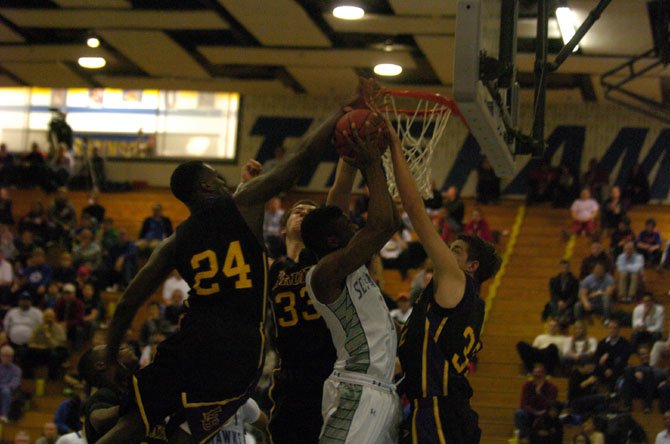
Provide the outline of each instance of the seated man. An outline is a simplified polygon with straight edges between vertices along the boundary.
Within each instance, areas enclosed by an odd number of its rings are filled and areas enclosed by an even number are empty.
[[[605,266],[606,273],[614,273],[614,262],[612,258],[604,249],[600,241],[594,240],[591,245],[590,254],[583,259],[580,268],[580,272],[579,279],[583,279],[587,276],[592,273],[596,263],[603,263]]]
[[[536,364],[532,372],[532,380],[525,382],[522,388],[521,403],[519,408],[515,412],[515,434],[520,438],[527,438],[529,434],[531,426],[536,418],[546,411],[550,404],[557,400],[558,392],[557,386],[547,380],[544,367],[540,364]]]
[[[564,259],[560,261],[561,270],[558,275],[551,278],[549,282],[550,293],[551,297],[549,303],[545,305],[542,317],[543,321],[550,317],[558,319],[560,325],[564,328],[573,322],[574,304],[576,303],[579,291],[579,280],[570,272],[570,262]]]
[[[630,227],[631,219],[624,215],[618,223],[618,225],[612,233],[610,237],[610,252],[613,257],[618,257],[623,252],[623,248],[626,243],[636,239],[633,232]]]
[[[646,344],[650,347],[662,338],[663,329],[665,320],[664,309],[663,305],[656,303],[651,293],[648,292],[644,294],[642,302],[635,307],[633,311],[632,322],[633,331],[631,339],[632,346],[634,351],[641,344]]]
[[[85,305],[76,295],[76,289],[74,285],[70,283],[66,283],[63,287],[61,297],[58,299],[54,308],[58,321],[64,324],[66,328],[66,334],[75,351],[78,351],[83,342],[85,334],[84,327]]]
[[[171,220],[162,214],[162,205],[159,203],[155,203],[152,208],[152,216],[145,218],[136,243],[138,249],[143,251],[152,250],[163,240],[169,237],[173,232],[172,224]]]
[[[638,350],[638,354],[640,361],[640,365],[634,367],[630,366],[626,367],[624,371],[624,378],[621,393],[625,406],[630,409],[632,405],[632,400],[635,395],[643,399],[645,413],[650,413],[654,396],[656,395],[657,387],[659,383],[667,378],[666,373],[659,369],[650,365],[650,354],[648,346],[642,345]]]
[[[547,322],[547,333],[538,335],[534,340],[532,346],[525,342],[519,341],[516,346],[517,350],[527,372],[529,374],[537,363],[542,364],[549,374],[554,374],[554,371],[560,360],[565,342],[568,338],[567,336],[560,334],[560,324],[556,319],[552,318]]]
[[[13,363],[14,351],[11,346],[5,345],[0,348],[0,422],[7,423],[9,410],[13,394],[20,384],[22,372],[17,365]]]
[[[645,229],[639,233],[636,242],[637,251],[644,256],[646,265],[649,266],[658,265],[660,262],[662,254],[662,243],[660,233],[656,227],[656,221],[652,218],[648,218],[645,223]]]
[[[42,312],[38,309],[32,306],[31,295],[27,292],[23,292],[19,297],[19,306],[9,310],[5,316],[4,321],[4,330],[12,346],[17,353],[17,359],[21,365],[27,353],[28,343],[34,332],[42,322],[43,318]]]
[[[26,372],[26,377],[33,378],[33,369],[38,365],[48,365],[48,376],[51,381],[55,379],[61,374],[61,367],[68,355],[66,334],[62,325],[57,323],[55,312],[51,309],[46,309],[43,313],[43,321],[34,331],[28,343],[27,361],[24,367]]]
[[[582,280],[580,287],[579,301],[575,305],[575,319],[580,320],[585,314],[598,313],[603,314],[603,323],[606,324],[610,321],[611,315],[611,310],[612,296],[614,289],[614,281],[611,275],[605,272],[605,266],[601,263],[597,263],[592,273]]]
[[[617,258],[616,263],[617,271],[619,278],[617,291],[622,302],[629,302],[636,297],[639,288],[639,284],[642,279],[642,274],[644,267],[644,259],[642,255],[635,252],[635,247],[633,241],[625,243],[623,251]]]
[[[596,351],[594,359],[596,363],[596,375],[600,381],[608,384],[610,391],[613,390],[618,379],[622,376],[624,368],[626,367],[632,350],[630,342],[620,335],[620,328],[618,320],[612,319],[608,326],[608,336],[599,342]]]
[[[587,235],[591,236],[595,234],[597,226],[597,218],[599,210],[599,205],[597,201],[591,197],[591,193],[588,189],[584,189],[581,193],[579,199],[575,200],[571,207],[571,212],[573,221],[572,228],[573,235]]]

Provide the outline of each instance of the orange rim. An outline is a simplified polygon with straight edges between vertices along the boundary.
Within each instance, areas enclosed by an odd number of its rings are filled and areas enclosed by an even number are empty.
[[[465,124],[467,125],[466,121],[458,108],[456,101],[450,98],[441,95],[437,93],[433,93],[424,91],[419,91],[392,89],[387,89],[383,88],[381,92],[392,96],[410,98],[418,100],[424,100],[434,102],[442,106],[434,110],[414,109],[394,109],[386,107],[383,110],[387,112],[395,112],[408,115],[412,115],[416,114],[421,115],[425,115],[439,113],[444,113],[448,109]]]

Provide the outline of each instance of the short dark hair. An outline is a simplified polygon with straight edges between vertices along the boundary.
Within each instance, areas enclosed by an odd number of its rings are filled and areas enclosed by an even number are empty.
[[[303,220],[301,226],[301,237],[306,248],[319,257],[321,257],[330,252],[327,242],[327,237],[335,233],[338,226],[338,220],[345,216],[342,210],[338,206],[329,205],[317,208],[310,212]]]
[[[171,176],[170,183],[171,190],[174,196],[188,206],[193,201],[193,195],[197,188],[197,184],[200,178],[202,172],[205,168],[204,162],[200,161],[189,161],[179,165],[174,171]]]
[[[478,261],[479,265],[474,276],[478,284],[481,284],[495,275],[501,267],[501,259],[493,245],[477,236],[469,234],[459,234],[456,238],[468,244],[468,261]]]
[[[285,212],[281,219],[280,224],[282,228],[286,226],[288,219],[292,213],[295,208],[299,205],[309,205],[314,207],[318,207],[318,204],[314,201],[310,199],[302,199],[292,205],[289,210]]]

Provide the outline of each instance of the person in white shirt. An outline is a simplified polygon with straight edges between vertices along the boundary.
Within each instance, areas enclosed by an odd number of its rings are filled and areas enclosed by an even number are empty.
[[[651,292],[645,292],[641,303],[634,308],[632,318],[632,322],[633,332],[631,338],[631,343],[634,351],[637,349],[638,345],[643,343],[654,344],[662,338],[663,328],[665,320],[664,308],[663,305],[656,303]]]
[[[597,341],[595,338],[588,336],[586,325],[583,321],[577,321],[573,326],[573,335],[564,343],[562,363],[567,367],[577,364],[580,365],[588,362],[592,360],[595,354],[597,347]]]
[[[403,325],[406,323],[410,316],[413,308],[410,299],[410,295],[406,293],[400,293],[396,300],[398,308],[391,310],[390,314],[392,318],[400,324]]]
[[[72,432],[64,435],[59,438],[56,442],[56,444],[87,444],[86,438],[83,435],[82,431],[78,431],[76,432]]]
[[[267,428],[269,422],[266,414],[260,410],[259,406],[253,399],[249,398],[246,403],[239,408],[233,417],[231,417],[215,436],[213,436],[206,444],[248,444],[256,442],[253,436],[245,432],[245,425],[250,425],[261,431],[263,438],[263,442],[268,442],[269,433]],[[190,430],[186,422],[179,426],[186,432],[190,434]]]
[[[571,207],[571,212],[573,220],[572,231],[574,235],[591,235],[595,234],[597,217],[599,209],[599,205],[596,200],[592,198],[589,189],[585,189],[581,191],[580,198],[574,201]]]
[[[0,306],[4,305],[8,305],[8,302],[11,291],[11,287],[14,280],[14,275],[13,271],[12,264],[5,260],[4,253],[2,249],[0,249]]]
[[[559,362],[562,355],[565,342],[570,338],[560,333],[560,325],[557,319],[551,317],[547,323],[547,333],[540,334],[533,341],[532,345],[522,341],[518,342],[516,346],[518,352],[527,373],[531,373],[536,363],[542,363],[548,374],[553,374],[555,369]]]
[[[173,294],[175,290],[180,290],[182,293],[184,299],[188,297],[189,295],[190,288],[186,282],[186,281],[182,279],[176,271],[175,271],[164,281],[163,286],[162,295],[165,305],[170,305],[172,300]]]
[[[630,302],[637,294],[644,267],[644,257],[635,251],[634,243],[632,241],[625,244],[622,253],[617,257],[616,264],[618,275],[618,294],[623,302]]]
[[[663,415],[663,422],[666,429],[658,433],[655,440],[655,444],[670,444],[670,411],[666,411]]]
[[[32,306],[32,302],[30,293],[26,291],[19,296],[19,306],[9,310],[5,316],[4,321],[4,329],[9,339],[12,346],[16,351],[17,355],[23,357],[27,349],[27,345],[35,330],[43,321],[43,315],[40,310]]]

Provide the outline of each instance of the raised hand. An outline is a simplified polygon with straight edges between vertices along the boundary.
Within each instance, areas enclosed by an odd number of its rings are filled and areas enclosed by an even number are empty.
[[[355,123],[351,123],[350,132],[344,132],[343,135],[349,145],[354,153],[354,156],[342,156],[343,160],[349,164],[361,170],[363,170],[376,162],[381,162],[381,154],[379,148],[379,138],[383,136],[381,127],[376,134],[368,130],[362,138]],[[365,125],[371,125],[366,121]]]

